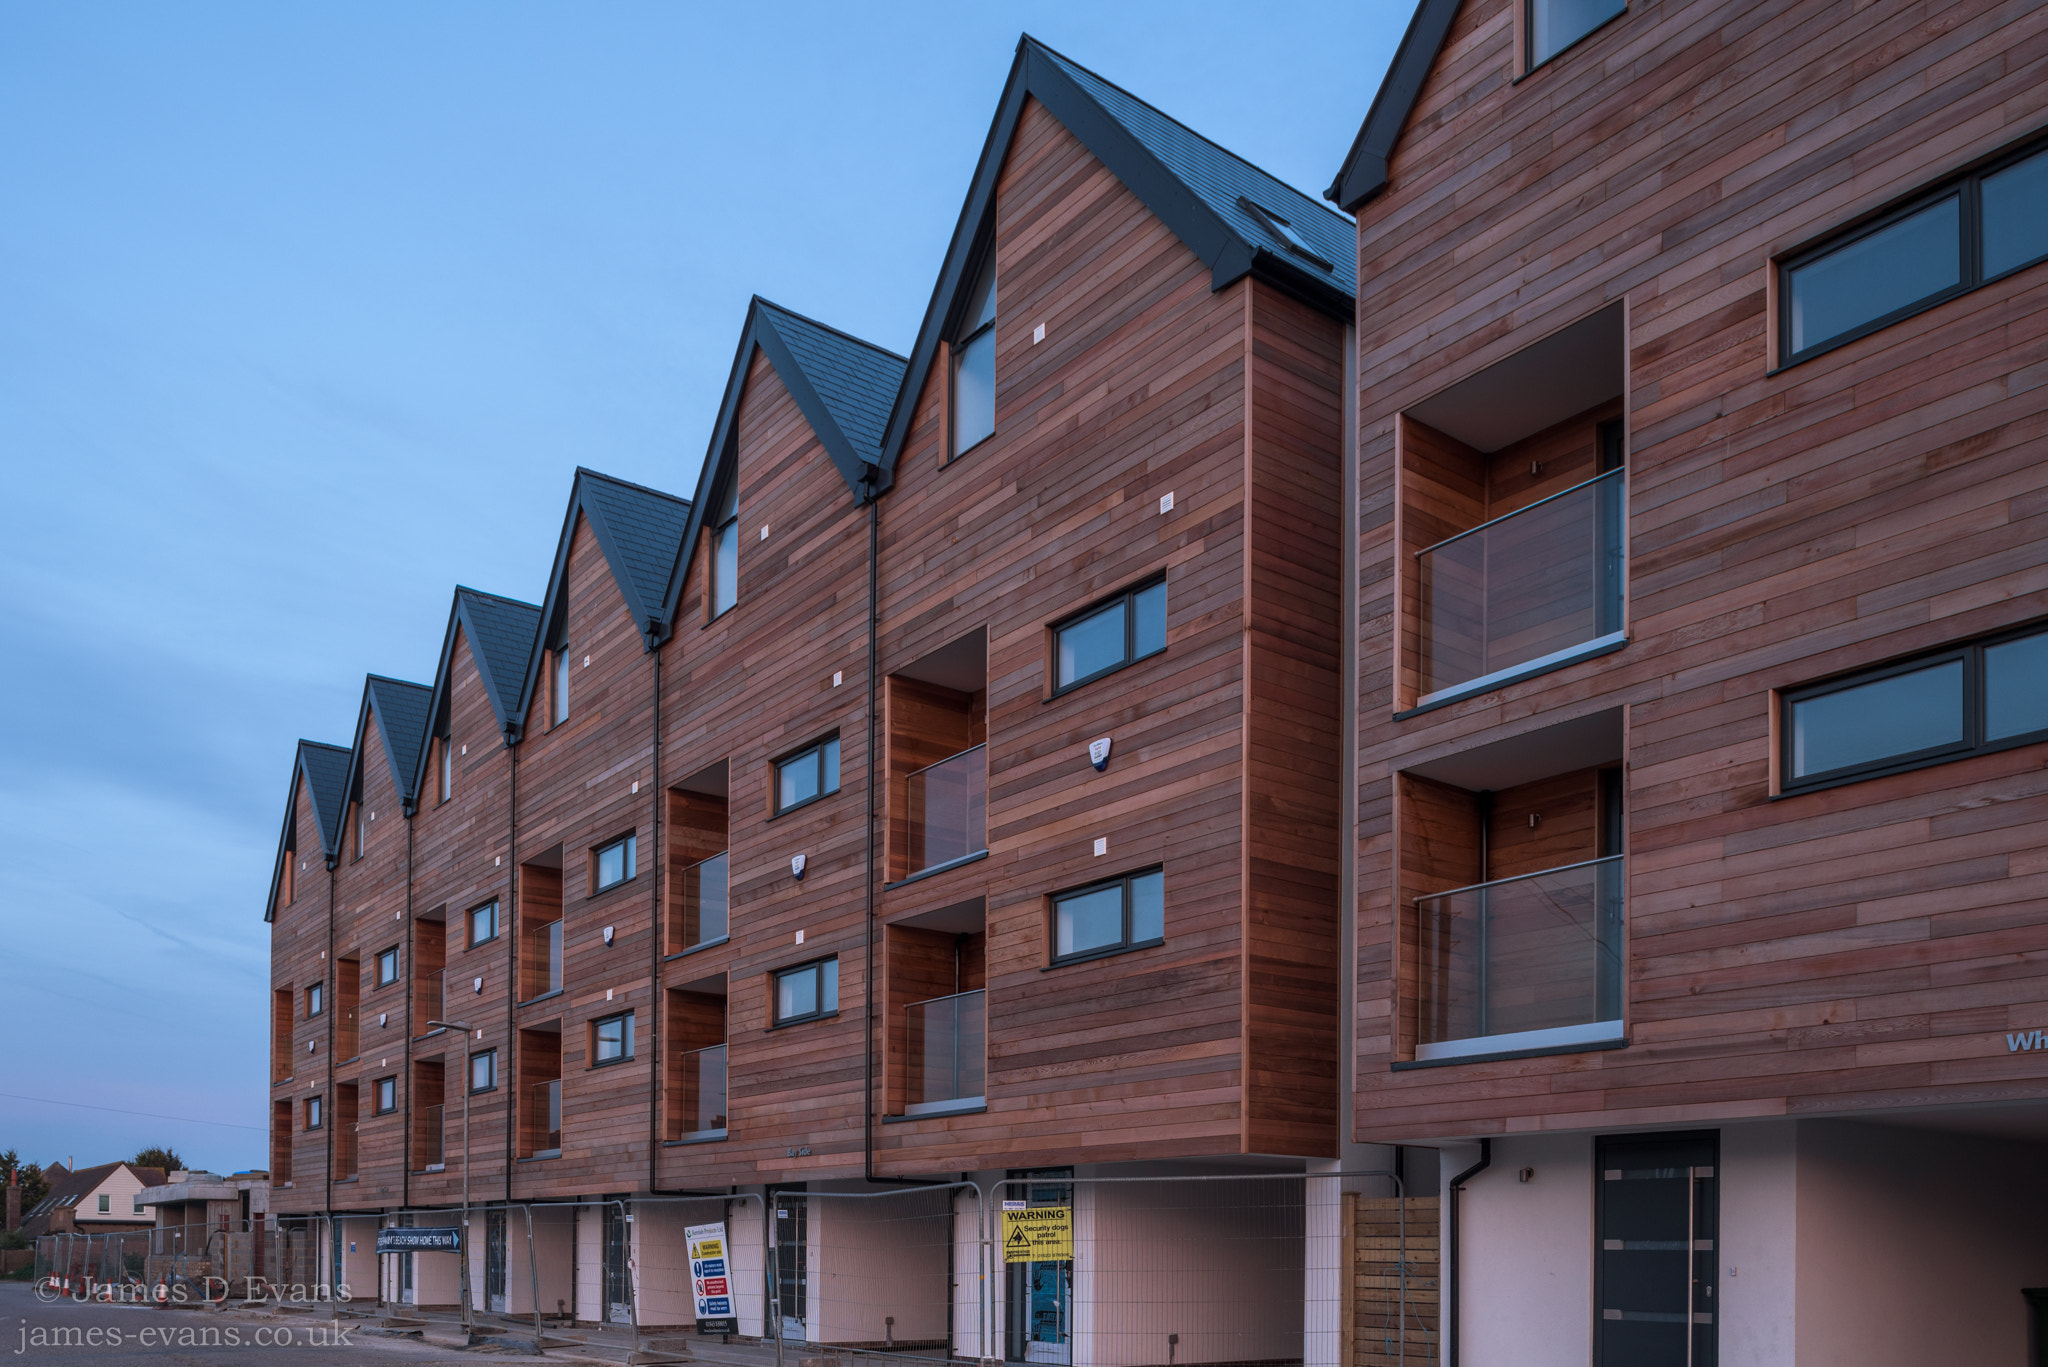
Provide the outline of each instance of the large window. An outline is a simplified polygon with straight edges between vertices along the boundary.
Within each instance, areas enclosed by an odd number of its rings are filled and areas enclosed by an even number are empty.
[[[322,1129],[324,1124],[322,1097],[309,1097],[305,1102],[305,1128],[310,1131]]]
[[[838,1011],[838,968],[836,958],[822,960],[775,973],[775,1024],[780,1025],[818,1018]]]
[[[738,527],[736,497],[737,475],[733,473],[728,476],[726,489],[714,523],[710,560],[709,610],[712,617],[719,616],[733,607],[737,601],[737,567]]]
[[[594,853],[594,890],[601,892],[636,877],[636,836],[628,835],[598,848]]]
[[[438,743],[438,801],[447,802],[452,795],[453,745],[450,737],[441,737]]]
[[[779,814],[838,791],[839,786],[840,741],[835,735],[776,762],[776,809]]]
[[[995,384],[994,371],[996,295],[995,254],[992,246],[985,251],[978,277],[962,314],[952,352],[951,454],[957,457],[993,434],[995,426]]]
[[[1163,580],[1145,585],[1090,608],[1054,628],[1056,691],[1075,687],[1166,649],[1166,586]]]
[[[1528,66],[1534,68],[1586,36],[1610,20],[1625,12],[1625,0],[1527,0]]]
[[[2038,145],[1945,184],[1876,219],[1780,262],[1781,359],[1788,364],[1856,339],[1995,278],[2048,259],[2048,148]]]
[[[2048,739],[2048,629],[2036,627],[1784,693],[1783,700],[1782,790],[1791,792],[1895,772]]]
[[[1161,942],[1164,930],[1163,871],[1155,868],[1058,894],[1053,899],[1053,956],[1055,963],[1093,957]]]
[[[571,664],[567,646],[563,645],[555,651],[553,657],[553,674],[550,704],[550,725],[558,725],[567,721],[569,713],[569,679]]]
[[[324,985],[316,983],[306,989],[307,1014],[308,1018],[314,1017],[324,1013]]]
[[[634,1054],[634,1014],[627,1012],[597,1020],[592,1024],[591,1055],[593,1066],[630,1060]]]
[[[373,1111],[377,1114],[385,1114],[397,1110],[396,1077],[387,1077],[374,1082]]]

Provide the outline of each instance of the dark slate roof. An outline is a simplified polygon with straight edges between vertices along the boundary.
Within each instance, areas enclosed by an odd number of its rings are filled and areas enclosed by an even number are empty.
[[[1349,219],[1179,124],[1171,117],[1026,35],[1020,44],[884,434],[881,486],[886,488],[909,432],[914,406],[963,292],[977,271],[999,171],[1027,97],[1035,98],[1211,269],[1212,288],[1221,289],[1250,273],[1348,323],[1355,309],[1355,226]],[[1287,222],[1318,261],[1301,254],[1247,205],[1246,201]]]
[[[1447,36],[1458,9],[1458,0],[1420,0],[1359,132],[1325,198],[1352,212],[1386,186],[1390,156]]]
[[[341,849],[351,751],[343,747],[303,740],[299,743],[298,766],[305,776],[312,801],[324,854],[330,858],[337,856]]]
[[[369,726],[374,717],[381,731],[388,766],[401,799],[409,811],[416,801],[418,772],[428,733],[429,708],[433,690],[427,686],[370,674],[366,682],[345,792],[350,800],[360,797],[362,779],[361,766]]]
[[[776,339],[786,346],[791,360],[828,410],[831,419],[857,453],[869,464],[879,463],[881,441],[908,363],[906,358],[762,299],[756,301]]]
[[[454,627],[460,622],[470,640],[472,654],[502,730],[516,724],[521,717],[520,691],[528,665],[535,653],[541,610],[540,606],[459,586],[451,612],[448,646],[452,651]],[[436,683],[436,702],[445,686],[445,674],[451,659],[444,658]],[[446,723],[438,705],[432,712],[434,720]]]

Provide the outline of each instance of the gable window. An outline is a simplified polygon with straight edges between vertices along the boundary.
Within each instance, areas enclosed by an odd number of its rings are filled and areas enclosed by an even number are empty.
[[[554,652],[550,703],[551,709],[551,725],[558,725],[568,720],[570,658],[566,644]]]
[[[438,778],[438,800],[444,802],[448,801],[452,795],[453,746],[451,737],[443,737],[439,739],[438,748],[439,753]]]
[[[391,947],[379,952],[376,957],[376,984],[380,987],[396,983],[399,978],[399,952],[397,947]]]
[[[1877,219],[1782,260],[1778,267],[1782,364],[1805,359],[1885,327],[1989,281],[2048,259],[2048,147],[2039,142],[2015,155],[1941,185]]]
[[[470,947],[474,947],[496,939],[498,934],[498,905],[495,900],[473,909],[469,914]]]
[[[1055,692],[1081,685],[1166,648],[1166,584],[1157,580],[1091,607],[1055,626]]]
[[[775,973],[775,1024],[783,1025],[835,1014],[838,1009],[838,970],[837,959],[821,960]]]
[[[591,1055],[593,1066],[630,1060],[634,1053],[634,1013],[628,1012],[595,1020],[592,1024],[592,1042]]]
[[[476,1052],[470,1056],[470,1089],[473,1094],[495,1090],[497,1083],[497,1068],[496,1049]]]
[[[962,315],[952,353],[951,454],[957,457],[993,434],[995,427],[995,382],[994,371],[996,296],[995,252],[992,245],[985,250],[979,274]]]
[[[110,1213],[111,1209],[111,1199],[109,1194],[100,1194],[97,1199],[98,1203],[98,1211],[102,1213]]]
[[[1248,198],[1240,198],[1239,204],[1249,212],[1269,234],[1276,238],[1292,253],[1324,269],[1332,269],[1332,263],[1309,246],[1290,220]]]
[[[791,810],[837,791],[839,787],[840,741],[835,735],[776,762],[776,809],[778,813]]]
[[[728,476],[726,489],[713,525],[713,535],[709,561],[710,581],[708,598],[710,614],[714,619],[737,605],[738,524],[736,498],[737,472]]]
[[[310,1130],[320,1130],[323,1126],[323,1110],[322,1099],[316,1096],[308,1098],[305,1103],[305,1129]]]
[[[636,874],[636,836],[628,835],[598,848],[594,854],[594,890],[600,892],[634,878]]]
[[[1532,70],[1626,11],[1624,0],[1528,0],[1527,22],[1528,42],[1528,65]]]
[[[396,1080],[395,1076],[377,1080],[374,1084],[373,1109],[375,1114],[391,1113],[397,1109]]]
[[[316,983],[306,988],[306,1013],[309,1019],[320,1015],[324,1010],[324,985]]]
[[[2038,626],[1786,692],[1782,699],[1782,791],[1792,793],[2048,740],[2048,629]]]
[[[354,858],[360,860],[366,852],[367,826],[368,821],[365,809],[362,803],[355,803],[355,849]]]
[[[1053,958],[1055,963],[1090,958],[1162,942],[1164,921],[1163,870],[1154,868],[1055,895],[1053,899]]]

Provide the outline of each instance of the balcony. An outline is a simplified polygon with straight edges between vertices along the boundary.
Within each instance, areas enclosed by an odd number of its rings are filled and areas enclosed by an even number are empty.
[[[1616,855],[1419,898],[1417,1061],[1559,1049],[1622,1039],[1621,998],[1622,856]]]
[[[681,874],[681,920],[678,929],[680,947],[686,949],[725,938],[729,928],[729,889],[728,856],[723,852],[689,866]]]
[[[985,991],[977,990],[911,1004],[905,1007],[905,1115],[928,1115],[975,1108],[984,1103],[986,1034]]]
[[[986,850],[986,745],[977,745],[910,774],[907,781],[908,851],[910,876],[958,861]]]
[[[358,1176],[358,1124],[351,1122],[337,1126],[334,1138],[333,1164],[335,1181],[351,1180]]]
[[[727,1047],[722,1044],[683,1053],[679,1060],[683,1084],[681,1138],[685,1142],[724,1138],[727,1132]]]
[[[1522,677],[1612,649],[1623,641],[1622,470],[1612,470],[1417,552],[1420,642],[1418,707],[1482,692]]]
[[[562,1139],[561,1083],[559,1079],[532,1085],[529,1094],[533,1139],[532,1150],[535,1157],[559,1153]]]
[[[420,1108],[418,1119],[419,1150],[418,1154],[419,1170],[431,1172],[445,1170],[445,1106],[437,1104]]]

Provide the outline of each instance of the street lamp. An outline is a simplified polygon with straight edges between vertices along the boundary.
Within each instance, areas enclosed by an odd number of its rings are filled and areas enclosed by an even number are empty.
[[[465,1042],[461,1087],[463,1098],[463,1144],[462,1177],[463,1206],[460,1260],[460,1293],[462,1321],[466,1330],[473,1334],[474,1326],[470,1277],[470,1146],[469,1141],[470,1083],[467,1042],[469,1027],[466,1022],[430,1020],[428,1026],[462,1031]]]

